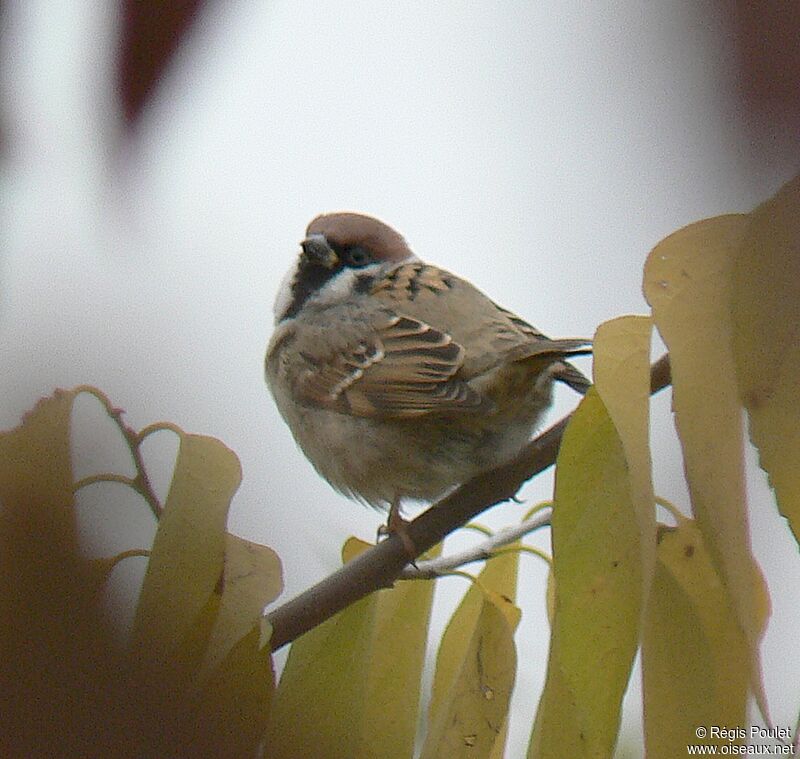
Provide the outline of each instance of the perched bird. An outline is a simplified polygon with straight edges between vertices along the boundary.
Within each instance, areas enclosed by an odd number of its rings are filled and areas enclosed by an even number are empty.
[[[309,225],[297,261],[287,275],[275,301],[275,329],[265,357],[266,379],[278,408],[302,450],[320,474],[338,491],[389,511],[388,531],[402,531],[401,500],[414,499],[432,502],[458,484],[508,461],[527,443],[538,420],[550,404],[554,378],[583,393],[590,383],[579,371],[562,360],[567,355],[589,352],[585,339],[551,339],[494,302],[467,281],[417,258],[399,233],[375,218],[355,213],[335,213],[318,216]]]

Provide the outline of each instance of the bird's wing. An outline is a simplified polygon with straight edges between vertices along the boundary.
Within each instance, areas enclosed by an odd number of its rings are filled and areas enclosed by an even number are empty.
[[[461,374],[473,376],[492,369],[499,363],[506,363],[542,355],[549,355],[554,357],[590,353],[586,346],[591,342],[583,339],[551,339],[512,312],[498,305],[470,283],[441,268],[419,261],[413,261],[399,266],[375,283],[370,293],[371,298],[397,313],[434,325],[464,346],[478,345],[482,349],[465,357],[466,364]]]
[[[302,355],[306,363],[305,369],[299,374],[295,391],[300,402],[358,416],[408,418],[430,413],[473,410],[485,403],[483,397],[465,382],[453,377],[463,363],[464,349],[448,335],[419,320],[385,311],[357,336],[350,334],[345,343],[323,356]]]
[[[591,342],[587,340],[552,340],[528,323],[511,312],[495,304],[498,310],[504,314],[521,332],[536,341],[542,341],[540,345],[549,348],[555,354],[561,346],[563,355],[584,355],[591,354]],[[564,361],[559,361],[552,366],[552,375],[554,379],[567,385],[580,394],[585,395],[592,383],[583,373],[571,364]]]
[[[328,350],[303,352],[303,346],[297,346],[303,363],[294,380],[295,397],[302,403],[363,417],[412,418],[427,414],[472,411],[491,408],[492,401],[476,389],[472,380],[504,363],[549,356],[560,366],[554,377],[568,382],[570,373],[560,358],[587,352],[585,340],[552,340],[509,311],[499,307],[466,282],[445,271],[418,261],[399,266],[377,283],[369,295],[376,307],[366,319],[345,315],[335,332],[329,325],[332,318],[317,322],[321,343],[328,345]],[[479,309],[477,321],[485,326],[489,350],[468,356],[464,346],[474,339],[475,308]],[[471,289],[470,298],[453,297],[461,287]],[[439,300],[450,293],[445,308]]]

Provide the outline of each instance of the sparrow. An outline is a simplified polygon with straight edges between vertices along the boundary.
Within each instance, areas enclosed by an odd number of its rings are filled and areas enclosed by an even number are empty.
[[[552,402],[553,380],[560,380],[583,394],[591,383],[563,358],[589,352],[586,339],[551,339],[495,302],[466,280],[419,259],[398,232],[372,216],[342,212],[317,216],[309,225],[297,259],[285,278],[274,303],[275,327],[265,358],[266,380],[278,408],[298,444],[320,475],[339,492],[389,512],[387,532],[402,531],[401,502],[407,499],[433,502],[456,486],[513,458],[530,439],[540,417]]]

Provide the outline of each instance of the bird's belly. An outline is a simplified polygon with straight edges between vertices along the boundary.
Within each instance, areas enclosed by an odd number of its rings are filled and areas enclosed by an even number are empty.
[[[512,458],[529,439],[539,412],[519,413],[502,419],[466,414],[383,420],[360,418],[314,408],[301,414],[290,426],[297,442],[316,469],[336,490],[358,498],[376,507],[384,507],[397,498],[407,498],[432,502],[455,486]]]

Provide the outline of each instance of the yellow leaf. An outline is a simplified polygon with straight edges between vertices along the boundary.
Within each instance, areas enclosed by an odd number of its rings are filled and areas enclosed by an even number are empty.
[[[155,672],[131,669],[96,602],[96,591],[119,560],[146,551],[129,549],[110,559],[86,560],[80,556],[76,537],[70,445],[70,418],[75,395],[86,390],[100,399],[118,424],[120,416],[98,390],[80,387],[40,402],[17,429],[0,435],[0,646],[6,654],[0,662],[0,689],[16,707],[4,710],[4,735],[13,737],[6,749],[18,756],[176,756],[197,729],[196,692],[190,691],[222,601],[215,589],[220,578],[225,512],[239,477],[238,461],[218,441],[184,435],[181,455],[154,550],[139,612],[138,654],[149,663],[159,660],[158,679],[139,676]],[[217,729],[224,730],[225,700],[217,696],[223,676],[230,670],[228,694],[234,692],[233,679],[241,680],[243,666],[233,666],[241,648],[236,645],[208,682],[215,715],[204,715],[206,746],[217,740]],[[245,707],[248,683],[244,682],[234,713]],[[262,666],[258,688],[269,683]]]
[[[273,759],[331,759],[357,757],[361,759],[406,759],[412,755],[418,717],[420,686],[432,596],[433,582],[401,582],[394,589],[375,592],[293,642],[275,697],[267,733],[266,755]],[[349,540],[347,554],[358,553],[358,546]]]
[[[194,620],[205,607],[221,580],[226,537],[225,526],[230,502],[241,481],[241,469],[236,455],[216,439],[184,433],[181,438],[173,479],[153,545],[133,625],[131,651],[136,664],[146,669],[153,664],[168,662],[175,652],[175,648],[189,633]]]
[[[492,749],[487,759],[505,759],[505,750],[508,732],[508,716],[506,715],[500,731],[497,735],[493,743]]]
[[[235,644],[249,632],[260,617],[265,606],[279,595],[282,589],[281,563],[276,553],[267,547],[227,533],[225,539],[224,575],[220,608],[208,645],[203,666],[203,676],[218,666]]]
[[[552,566],[550,566],[548,573],[546,585],[546,594],[545,598],[546,610],[548,621],[552,629],[555,613],[555,600],[556,596],[555,585],[555,578],[553,573]]]
[[[152,661],[136,662],[126,674],[130,674],[126,682],[126,697],[130,703],[145,705],[151,722],[146,739],[150,747],[148,755],[161,756],[185,753],[181,750],[191,741],[197,730],[196,707],[197,674],[205,652],[211,632],[218,614],[221,600],[218,592],[212,592],[204,604],[186,626],[184,635],[171,647],[169,656],[160,658],[156,670]]]
[[[209,640],[219,615],[221,603],[221,595],[215,589],[187,627],[184,636],[171,648],[169,656],[159,660],[159,666],[157,672],[157,683],[165,700],[165,708],[170,708],[185,699],[190,690],[196,687],[198,672],[203,661]],[[153,686],[144,678],[145,687]],[[180,704],[182,709],[187,704]]]
[[[371,549],[372,545],[355,537],[352,536],[346,540],[342,548],[342,560],[345,564],[351,561],[365,551]]]
[[[547,758],[558,759],[569,759],[573,757],[596,756],[592,753],[587,753],[587,742],[579,727],[583,718],[572,690],[568,684],[567,677],[556,657],[552,653],[554,644],[551,637],[551,652],[548,662],[545,688],[542,693],[533,728],[527,756],[531,759]],[[564,728],[559,741],[558,732],[560,724]]]
[[[185,755],[249,759],[257,755],[257,750],[265,731],[274,690],[274,675],[269,647],[261,645],[261,624],[256,625],[227,652],[225,657],[204,683],[193,723],[195,732]]]
[[[94,707],[96,692],[107,692],[111,665],[110,642],[93,602],[97,588],[103,580],[95,565],[79,556],[70,447],[70,420],[75,391],[58,391],[51,397],[41,400],[16,428],[0,433],[0,651],[0,690],[3,702],[3,754],[21,756],[79,755],[88,745],[87,731],[81,729]],[[96,731],[102,741],[105,730]],[[93,673],[90,684],[85,672]]]
[[[751,552],[745,496],[742,422],[731,347],[730,281],[734,252],[749,222],[745,215],[731,215],[709,219],[686,227],[661,242],[651,253],[645,267],[645,294],[652,307],[655,322],[670,351],[673,387],[673,405],[682,448],[693,512],[709,553],[731,597],[740,627],[750,644],[751,684],[763,707],[758,645],[763,627],[760,620],[760,575]]]
[[[428,717],[428,722],[432,723],[435,719],[440,706],[448,701],[448,693],[456,677],[470,643],[487,592],[494,592],[499,596],[508,599],[507,603],[512,606],[515,598],[519,560],[519,551],[503,553],[488,560],[478,577],[478,582],[470,586],[448,624],[439,647]],[[516,542],[508,547],[517,547],[521,544]],[[512,630],[517,628],[514,622]]]
[[[643,598],[647,595],[655,564],[655,506],[651,472],[652,468],[649,440],[650,374],[650,340],[652,327],[650,318],[638,316],[624,316],[602,324],[596,332],[593,343],[593,373],[595,385],[620,437],[628,465],[632,500],[639,526],[642,574]]]
[[[766,470],[775,491],[781,513],[787,518],[796,540],[800,542],[800,374],[800,176],[785,186],[772,198],[754,211],[741,243],[734,255],[732,280],[733,347],[739,391],[749,415],[751,440],[759,449],[761,466]]]
[[[111,567],[110,561],[86,560],[79,553],[74,505],[70,442],[70,424],[74,398],[85,390],[102,397],[94,388],[77,388],[41,401],[16,429],[0,434],[0,649],[0,692],[4,693],[3,732],[5,755],[32,756],[146,755],[137,749],[151,742],[150,702],[139,699],[136,684],[126,671],[116,638],[97,605],[97,591]]]
[[[360,735],[355,755],[367,759],[374,757],[410,757],[418,725],[420,685],[424,663],[434,583],[429,581],[412,581],[398,584],[394,589],[378,592],[367,671],[364,708],[359,725]],[[426,554],[425,558],[436,556],[441,551],[438,547]]]
[[[0,675],[5,674],[5,666],[11,666],[15,673],[9,677],[14,692],[24,687],[41,688],[44,693],[29,696],[30,702],[49,697],[55,681],[62,676],[69,682],[75,678],[70,659],[93,654],[93,645],[99,650],[108,642],[96,602],[97,592],[108,573],[97,562],[81,557],[77,536],[70,440],[71,415],[74,400],[80,389],[55,392],[53,396],[40,400],[16,428],[0,433],[0,646],[6,653],[0,659]]]
[[[70,420],[75,391],[59,391],[51,397],[41,400],[34,409],[26,414],[21,425],[0,435],[0,491],[3,507],[1,512],[4,530],[24,530],[29,536],[20,535],[20,539],[31,543],[15,546],[19,550],[32,550],[47,535],[48,544],[42,547],[46,553],[56,551],[77,555],[77,535],[72,488],[73,481],[70,448]]]
[[[741,727],[746,724],[749,677],[749,646],[739,625],[727,591],[711,561],[697,526],[687,520],[680,523],[677,529],[664,530],[658,548],[658,561],[645,625],[642,648],[646,750],[648,759],[671,759],[685,753],[687,744],[711,744],[721,746],[732,742],[745,743],[744,735],[734,735],[735,740],[710,734],[699,740],[696,731],[698,727],[724,726]]]
[[[504,734],[509,701],[515,678],[516,654],[513,638],[513,629],[509,622],[507,613],[501,606],[511,603],[495,593],[480,593],[480,605],[477,619],[471,628],[463,658],[451,677],[446,698],[441,700],[429,725],[421,759],[472,757],[489,757]]]
[[[642,547],[623,445],[594,387],[586,394],[566,430],[558,457],[552,529],[555,588],[555,608],[546,681],[528,754],[531,759],[572,756],[591,757],[611,757],[619,726],[621,702],[637,647],[642,605]]]
[[[513,633],[519,621],[519,610],[513,603],[516,593],[519,552],[509,550],[487,561],[476,582],[468,590],[448,624],[439,647],[428,717],[428,731],[422,756],[451,756],[447,752],[462,747],[459,731],[466,730],[467,735],[476,735],[467,755],[472,757],[487,756],[490,749],[502,756],[505,739],[505,716],[502,721],[503,729],[500,733],[485,730],[487,723],[480,718],[485,711],[496,725],[498,701],[487,705],[480,691],[472,691],[472,701],[465,693],[465,688],[469,687],[471,668],[476,665],[469,658],[477,636],[483,634],[479,626],[487,621],[482,617],[484,604],[490,603],[503,613],[508,624],[512,656],[516,657],[513,647]],[[509,647],[503,639],[494,650],[483,650],[481,655],[495,657],[503,654]],[[520,547],[518,542],[507,547],[511,549]],[[509,693],[513,682],[513,666],[512,677],[508,685]],[[469,728],[468,720],[478,720]]]

